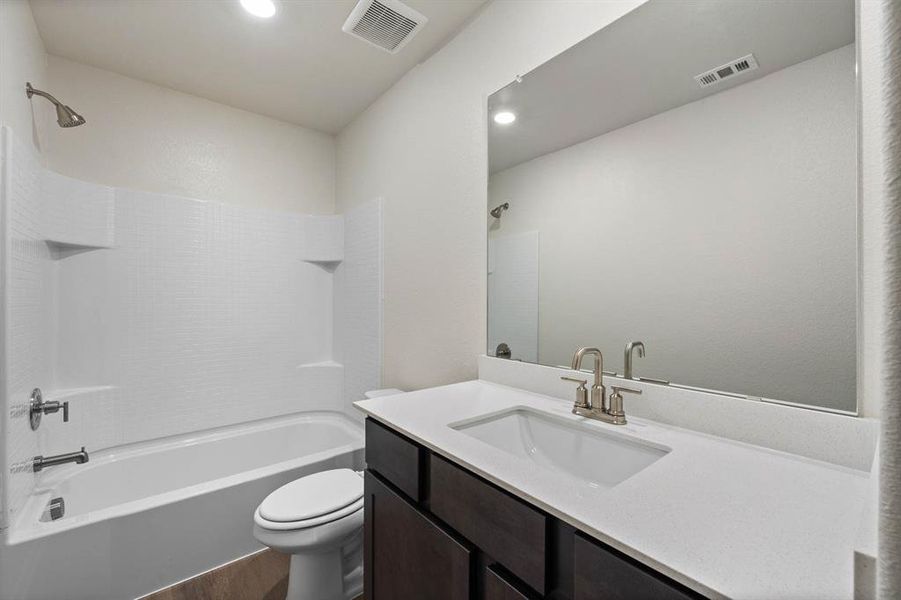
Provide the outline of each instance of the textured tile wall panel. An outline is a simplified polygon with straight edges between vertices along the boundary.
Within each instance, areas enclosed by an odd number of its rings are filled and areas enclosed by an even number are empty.
[[[307,216],[259,210],[127,190],[115,190],[116,248],[76,254],[59,261],[59,352],[57,379],[63,389],[96,387],[98,392],[78,394],[72,401],[72,412],[100,413],[112,409],[113,427],[98,427],[94,443],[100,448],[306,410],[339,410],[341,380],[333,371],[297,370],[298,365],[332,359],[332,273],[303,261]]]
[[[344,218],[340,215],[333,216],[305,216],[303,222],[302,250],[303,259],[314,262],[335,262],[343,260],[344,248]]]
[[[352,402],[361,399],[365,391],[380,388],[382,363],[382,216],[380,200],[374,200],[350,210],[344,217],[344,260],[336,270],[335,315],[336,356],[344,365],[344,399],[346,412],[352,416],[361,417],[352,406]]]
[[[37,157],[29,146],[16,139],[8,129],[4,127],[4,168],[3,195],[4,211],[7,217],[4,227],[6,258],[5,284],[6,318],[4,325],[6,348],[3,365],[6,372],[4,414],[4,439],[6,455],[4,475],[7,523],[12,523],[34,486],[35,477],[30,468],[30,459],[38,453],[37,437],[28,424],[28,403],[32,387],[50,387],[52,376],[52,313],[54,290],[52,255],[40,232],[40,191],[42,168]]]
[[[534,231],[496,237],[489,240],[488,259],[488,353],[493,355],[497,345],[503,342],[510,346],[513,359],[534,363],[539,362],[539,232]]]
[[[45,239],[58,244],[93,247],[111,247],[114,242],[113,204],[114,194],[113,188],[74,179],[43,169],[41,180],[41,230]]]

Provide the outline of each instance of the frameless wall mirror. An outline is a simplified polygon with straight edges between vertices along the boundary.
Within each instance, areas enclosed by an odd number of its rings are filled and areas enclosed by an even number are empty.
[[[605,369],[624,372],[623,347],[631,340],[644,341],[647,356],[634,359],[634,376],[736,394],[852,412],[856,411],[857,219],[857,102],[853,0],[740,0],[652,0],[489,97],[488,288],[488,355],[495,355],[499,347],[512,359],[567,367],[578,346],[600,346],[605,356]]]

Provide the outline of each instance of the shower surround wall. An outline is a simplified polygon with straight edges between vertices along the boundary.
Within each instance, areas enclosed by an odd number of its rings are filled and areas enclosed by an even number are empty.
[[[363,389],[378,386],[381,360],[380,202],[374,200],[347,213],[347,261],[345,257],[345,217],[316,216],[249,208],[89,184],[43,170],[33,152],[3,128],[3,200],[5,232],[6,338],[7,396],[5,514],[9,526],[37,481],[29,465],[32,456],[77,450],[83,445],[90,451],[302,411],[344,411]],[[37,433],[28,428],[27,403],[32,387],[41,387],[47,400],[69,400],[71,421],[63,425],[61,414],[47,415]]]

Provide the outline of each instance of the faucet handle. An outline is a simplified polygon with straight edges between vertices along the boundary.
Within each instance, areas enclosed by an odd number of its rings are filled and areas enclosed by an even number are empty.
[[[639,390],[628,388],[616,386],[611,386],[611,388],[615,394],[620,394],[623,392],[627,393],[638,394],[638,395],[642,394],[642,390]]]
[[[624,410],[622,393],[642,394],[642,391],[634,389],[616,386],[611,387],[613,392],[609,399],[610,403],[610,407],[608,411],[609,416],[612,417],[614,424],[622,425],[626,424],[626,416]]]
[[[576,399],[573,410],[575,413],[577,409],[586,409],[590,407],[588,400],[587,380],[565,376],[561,376],[561,380],[564,380],[580,384],[579,385],[576,391]]]

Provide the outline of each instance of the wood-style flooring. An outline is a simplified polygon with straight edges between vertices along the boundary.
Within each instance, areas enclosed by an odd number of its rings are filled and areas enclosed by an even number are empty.
[[[284,600],[287,590],[290,556],[267,549],[173,586],[144,597],[140,600]],[[361,595],[357,600],[363,600]]]

